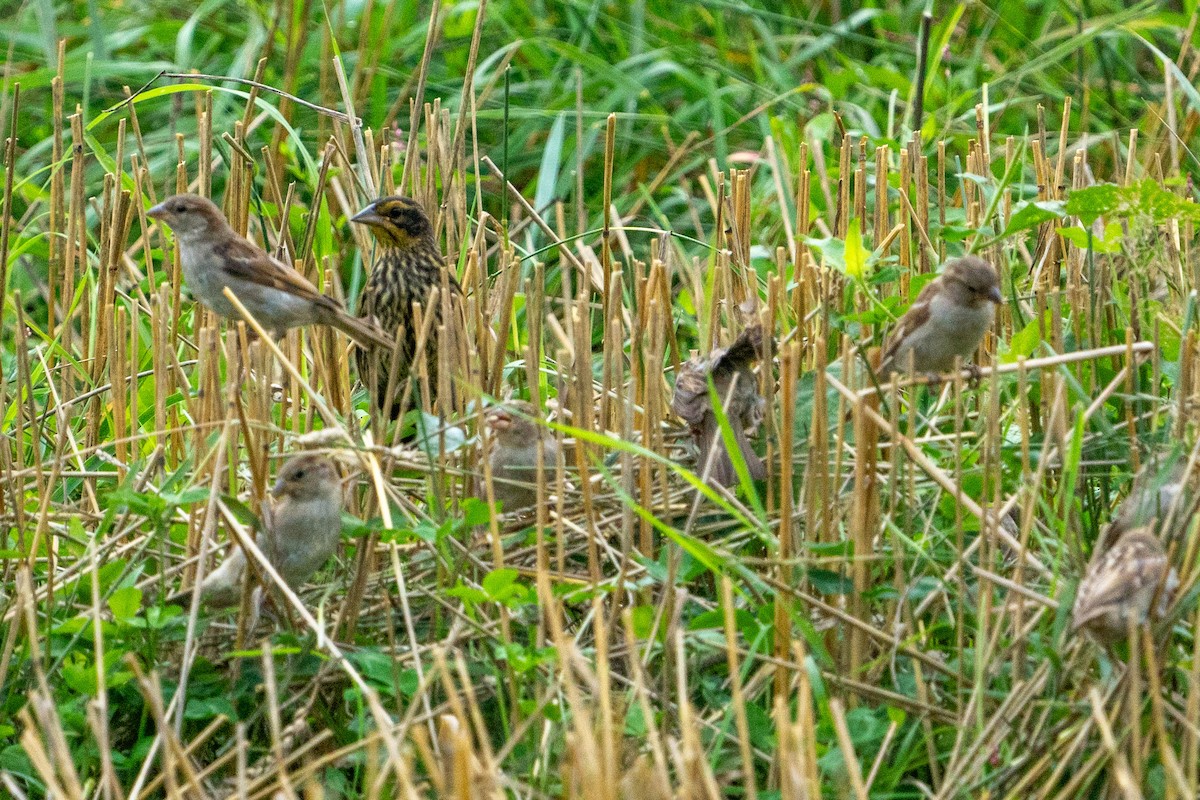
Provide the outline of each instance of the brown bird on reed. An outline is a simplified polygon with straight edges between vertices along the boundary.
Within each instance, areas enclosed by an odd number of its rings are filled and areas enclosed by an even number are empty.
[[[276,259],[235,231],[219,208],[209,199],[190,193],[170,197],[147,211],[147,215],[170,226],[178,244],[183,275],[189,290],[202,303],[224,318],[239,319],[239,313],[223,293],[227,286],[257,321],[279,338],[291,327],[319,324],[338,328],[360,344],[392,348],[394,344],[390,336],[368,321],[349,315],[340,302],[322,293],[296,269]]]
[[[527,401],[512,400],[489,409],[484,420],[493,437],[492,451],[487,456],[492,478],[493,498],[501,504],[501,510],[506,513],[527,508],[537,503],[537,462],[538,442],[542,442],[543,462],[543,481],[554,474],[559,451],[557,441],[547,428],[537,423],[538,413],[536,408]],[[477,486],[477,497],[487,500],[486,487],[481,477]]]
[[[715,349],[706,357],[696,357],[682,364],[675,385],[671,406],[673,411],[690,426],[692,435],[699,449],[699,467],[702,471],[711,459],[710,479],[720,485],[729,487],[738,481],[737,474],[723,440],[721,431],[709,394],[708,379],[710,375],[734,436],[738,449],[752,479],[759,480],[766,478],[765,464],[752,448],[748,437],[762,421],[766,403],[758,392],[757,380],[751,366],[760,356],[763,344],[763,332],[760,325],[754,325],[744,330],[728,349]]]
[[[423,316],[433,316],[423,355],[431,391],[436,398],[438,386],[438,354],[440,345],[449,345],[451,353],[464,335],[459,303],[462,293],[456,278],[446,269],[444,259],[435,239],[431,221],[419,203],[407,197],[391,196],[377,199],[350,220],[369,227],[379,249],[371,274],[360,296],[360,313],[397,337],[398,352],[360,351],[357,356],[360,377],[369,387],[373,381],[376,405],[381,408],[390,402],[392,416],[397,415],[406,380],[416,376],[418,331],[413,305],[420,304]],[[451,311],[448,319],[443,313],[444,292],[448,291]],[[453,401],[449,398],[440,398],[443,404]]]
[[[1002,302],[998,274],[986,261],[973,255],[949,260],[942,274],[924,287],[913,304],[901,318],[890,336],[877,372],[882,378],[911,369],[916,373],[944,373],[953,369],[956,359],[968,359],[974,354],[994,320],[996,306]]]

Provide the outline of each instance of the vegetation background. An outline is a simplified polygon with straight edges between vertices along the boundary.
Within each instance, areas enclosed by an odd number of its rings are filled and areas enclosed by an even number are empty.
[[[0,531],[0,786],[14,798],[256,797],[1196,797],[1200,780],[1200,640],[1195,639],[1197,537],[1190,526],[1172,545],[1183,586],[1154,636],[1106,650],[1069,631],[1071,600],[1096,538],[1139,466],[1196,441],[1195,170],[1200,110],[1195,2],[806,3],[559,0],[149,3],[142,0],[28,0],[0,5],[2,169],[0,352]],[[568,446],[534,519],[494,518],[473,499],[476,419],[451,420],[437,446],[413,447],[376,419],[349,369],[345,344],[318,330],[291,334],[278,353],[199,312],[181,287],[170,241],[143,216],[149,204],[184,187],[220,198],[235,223],[354,305],[372,250],[345,219],[379,192],[395,188],[425,201],[467,294],[473,327],[472,397],[537,397]],[[199,562],[252,523],[276,454],[316,445],[345,453],[353,480],[342,554],[263,631],[245,631],[245,615],[142,604],[164,588],[190,586]],[[1005,298],[982,378],[862,400],[854,348],[874,346],[946,256],[980,252],[1001,269]],[[757,314],[778,345],[759,373],[770,411],[759,440],[769,479],[725,494],[699,488],[685,433],[669,413],[670,375],[689,352],[726,344]]]

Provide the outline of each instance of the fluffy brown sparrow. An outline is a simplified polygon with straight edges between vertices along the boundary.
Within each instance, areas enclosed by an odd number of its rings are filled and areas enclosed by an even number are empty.
[[[267,329],[280,337],[289,328],[313,324],[333,326],[360,343],[394,347],[392,339],[373,324],[348,314],[337,300],[322,293],[293,267],[279,261],[232,229],[221,210],[211,200],[192,194],[183,194],[170,197],[147,211],[147,215],[170,226],[178,244],[183,275],[189,289],[198,300],[222,317],[236,320],[240,316],[222,292],[228,286],[250,313]]]
[[[913,304],[901,318],[890,336],[877,372],[883,378],[911,369],[917,373],[944,373],[953,370],[956,358],[967,359],[973,355],[993,323],[996,305],[1002,303],[998,274],[988,263],[974,255],[949,260],[942,274],[924,287]]]
[[[760,480],[766,477],[765,464],[752,448],[749,437],[761,422],[765,409],[765,401],[758,392],[758,383],[751,366],[760,357],[763,341],[763,332],[760,325],[753,325],[743,331],[728,349],[715,349],[706,357],[693,358],[681,365],[676,381],[671,406],[673,411],[688,424],[699,451],[699,466],[702,471],[711,459],[710,479],[720,485],[731,486],[739,479],[726,449],[709,394],[708,379],[710,374],[751,479]]]
[[[1073,631],[1084,627],[1099,641],[1108,644],[1125,639],[1129,617],[1139,624],[1151,614],[1154,597],[1159,597],[1152,614],[1157,618],[1165,614],[1179,582],[1176,571],[1170,567],[1161,538],[1178,534],[1194,514],[1195,482],[1186,476],[1188,458],[1176,456],[1173,461],[1154,461],[1146,465],[1135,478],[1129,494],[1118,508],[1114,520],[1102,534],[1091,563],[1078,589],[1073,614]]]
[[[532,506],[537,502],[537,444],[541,440],[543,449],[543,476],[553,475],[559,451],[557,440],[545,427],[537,424],[538,412],[533,405],[525,401],[513,400],[489,409],[484,421],[493,437],[493,446],[488,458],[491,472],[494,499],[501,504],[502,512],[512,512]],[[477,496],[486,501],[486,488],[481,477],[477,486]]]
[[[1170,569],[1164,548],[1150,526],[1142,526],[1118,532],[1120,537],[1094,560],[1079,586],[1073,611],[1072,630],[1085,629],[1102,643],[1109,644],[1126,639],[1128,619],[1139,625],[1150,615],[1152,603],[1157,594],[1158,602],[1152,610],[1156,619],[1164,616],[1179,581],[1175,571]]]
[[[254,541],[282,578],[293,588],[298,588],[329,559],[340,542],[342,498],[341,482],[332,461],[318,454],[302,454],[290,458],[280,469],[271,492],[275,500],[270,507],[264,507],[262,526]],[[235,546],[219,567],[205,577],[200,587],[202,604],[214,608],[228,607],[239,602],[246,557],[241,546]],[[185,602],[192,592],[186,590],[170,597],[165,602],[170,605]],[[251,602],[256,615],[261,605],[262,587],[256,587]]]
[[[438,385],[439,326],[445,326],[451,344],[465,341],[462,323],[456,311],[461,298],[461,289],[456,279],[445,267],[445,260],[434,236],[432,223],[419,203],[407,197],[390,196],[378,199],[351,218],[351,222],[368,226],[377,243],[378,253],[369,278],[360,295],[360,313],[376,320],[391,335],[402,329],[394,381],[392,415],[397,416],[405,382],[417,360],[416,347],[419,332],[416,328],[413,304],[420,303],[424,314],[434,316],[423,356],[432,389],[436,393]],[[359,373],[366,384],[377,354],[379,369],[374,381],[376,403],[381,406],[386,402],[393,351],[376,354],[363,349],[357,355]],[[452,319],[443,319],[442,302],[430,303],[433,290],[443,288],[451,297]]]

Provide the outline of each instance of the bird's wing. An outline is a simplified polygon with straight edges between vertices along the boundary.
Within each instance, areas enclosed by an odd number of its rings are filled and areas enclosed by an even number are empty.
[[[915,331],[927,322],[931,316],[932,302],[939,290],[933,282],[922,289],[916,300],[898,322],[894,331],[889,336],[887,345],[881,363],[885,362],[894,357],[902,343]]]
[[[214,252],[220,257],[223,271],[229,276],[252,283],[282,291],[319,302],[339,305],[336,301],[319,291],[314,285],[295,269],[277,260],[260,248],[242,238],[232,238],[214,246]]]

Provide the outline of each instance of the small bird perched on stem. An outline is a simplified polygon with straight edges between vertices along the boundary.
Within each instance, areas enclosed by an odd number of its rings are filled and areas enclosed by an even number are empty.
[[[696,357],[682,364],[675,385],[671,406],[673,411],[689,425],[700,454],[699,465],[702,471],[711,460],[710,478],[721,486],[732,486],[739,479],[723,440],[721,431],[709,394],[708,379],[710,375],[750,477],[758,481],[766,477],[765,464],[751,447],[749,436],[762,421],[766,402],[758,392],[757,380],[751,368],[753,363],[760,358],[763,344],[763,329],[757,324],[744,330],[728,349],[715,349],[706,357]]]
[[[296,589],[324,564],[335,550],[340,540],[342,499],[341,483],[333,462],[324,456],[308,453],[291,457],[279,470],[271,493],[275,502],[263,510],[262,526],[254,541],[281,577],[291,588]],[[245,551],[237,545],[218,567],[205,577],[199,588],[202,604],[214,608],[228,607],[238,603],[246,561]],[[262,587],[256,587],[252,599],[252,609],[256,620],[262,599]],[[165,604],[181,604],[192,592],[185,591],[168,597]]]
[[[235,231],[217,206],[209,199],[190,193],[170,197],[147,211],[147,215],[170,226],[178,244],[183,275],[189,289],[198,300],[224,318],[239,319],[238,313],[222,292],[227,286],[259,322],[279,338],[291,327],[319,324],[337,328],[362,345],[395,346],[389,336],[367,321],[348,314],[340,302],[322,293],[294,268],[279,261]]]
[[[533,506],[537,501],[537,458],[538,442],[542,442],[543,460],[543,476],[553,475],[559,452],[558,443],[546,428],[537,424],[538,410],[528,401],[512,400],[487,410],[484,421],[493,437],[493,447],[488,457],[494,499],[501,504],[503,512],[512,512]],[[486,501],[488,492],[481,477],[477,486],[477,496]]]
[[[405,381],[415,372],[419,331],[416,326],[413,305],[420,304],[424,317],[432,315],[423,355],[432,392],[438,392],[438,349],[448,344],[452,351],[464,338],[463,323],[458,310],[462,293],[458,281],[445,267],[444,259],[435,239],[431,221],[419,203],[407,197],[389,196],[378,199],[351,218],[351,222],[368,226],[380,250],[360,297],[360,313],[375,320],[389,333],[400,331],[394,374],[390,376],[393,354],[389,352],[379,360],[374,392],[377,405],[383,409],[391,388],[392,416],[399,414]],[[371,351],[360,351],[357,355],[360,377],[371,374],[374,355]],[[450,319],[443,314],[443,301],[450,300]],[[446,341],[441,341],[439,329],[444,330]],[[439,290],[437,302],[432,302],[435,290]]]
[[[911,369],[916,373],[944,373],[953,369],[957,358],[966,359],[973,355],[994,321],[995,306],[1003,302],[997,273],[986,261],[973,255],[948,260],[942,274],[924,287],[913,304],[901,318],[890,336],[877,372],[883,378]]]

